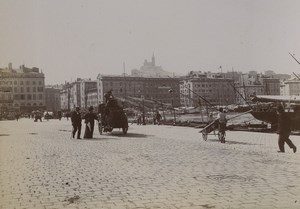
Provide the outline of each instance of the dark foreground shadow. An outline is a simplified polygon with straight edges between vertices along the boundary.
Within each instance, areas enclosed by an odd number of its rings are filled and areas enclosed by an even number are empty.
[[[63,129],[57,131],[69,132],[72,132],[72,130],[61,130]]]
[[[2,136],[10,136],[10,134],[0,134],[0,138]]]
[[[227,141],[225,138],[226,143],[225,141],[225,144],[229,144],[229,145],[233,144],[244,145],[260,145],[262,144],[258,144],[243,142],[231,141]],[[217,142],[219,143],[221,142],[217,139],[208,139],[207,141]]]
[[[72,139],[78,142],[82,142],[85,141],[83,142],[90,141],[108,141],[117,140],[121,140],[117,138],[105,138],[105,135],[102,139],[102,136],[100,139],[100,137],[89,139],[85,138],[79,139]]]
[[[113,132],[109,135],[114,136],[126,138],[146,138],[152,136],[152,135],[141,134],[135,133],[131,133],[123,134],[123,132]]]
[[[84,138],[80,139],[72,139],[72,140],[80,142],[81,141],[106,141],[117,140],[121,140],[121,138],[146,138],[151,136],[152,135],[139,134],[135,133],[131,133],[123,134],[123,132],[113,132],[111,133],[104,133],[99,137],[95,137],[91,139]],[[115,138],[110,137],[110,138],[105,137],[107,136],[112,136]]]

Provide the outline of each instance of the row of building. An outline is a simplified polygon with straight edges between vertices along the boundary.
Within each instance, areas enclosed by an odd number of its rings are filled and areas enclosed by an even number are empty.
[[[157,104],[168,104],[174,107],[184,106],[187,107],[193,107],[201,105],[220,105],[243,104],[250,99],[250,95],[300,95],[300,82],[298,78],[283,74],[283,75],[276,74],[272,71],[268,71],[263,74],[252,71],[248,73],[234,72],[221,73],[216,73],[197,71],[190,71],[186,76],[175,76],[163,70],[160,66],[156,66],[154,54],[150,62],[145,60],[144,65],[139,69],[133,69],[130,76],[126,74],[120,75],[108,75],[98,74],[97,79],[77,79],[73,82],[66,82],[62,85],[50,86],[45,85],[45,74],[37,68],[28,68],[23,65],[18,69],[13,69],[10,63],[7,68],[0,69],[0,111],[6,111],[9,109],[22,112],[30,112],[39,109],[55,112],[59,110],[68,111],[77,106],[84,108],[91,106],[97,107],[99,103],[105,102],[104,96],[107,91],[112,90],[114,96],[118,98],[129,106],[131,104],[126,102],[128,98],[135,98],[150,101]]]

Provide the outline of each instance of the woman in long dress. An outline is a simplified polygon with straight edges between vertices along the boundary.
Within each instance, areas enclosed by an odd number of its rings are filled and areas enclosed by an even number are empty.
[[[89,139],[93,138],[94,126],[94,121],[97,120],[98,120],[98,118],[96,114],[96,113],[93,112],[93,106],[92,106],[88,108],[89,112],[85,114],[84,118],[85,120],[86,126],[84,136],[84,138],[88,138]]]

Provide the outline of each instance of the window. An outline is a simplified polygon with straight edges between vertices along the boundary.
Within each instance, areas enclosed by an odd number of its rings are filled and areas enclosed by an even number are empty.
[[[41,100],[43,99],[43,95],[41,94],[39,94],[39,98],[38,96],[39,100]]]
[[[23,93],[24,89],[23,91],[23,87],[20,87],[20,92]]]
[[[27,87],[27,92],[30,92],[30,87]]]
[[[32,81],[32,84],[35,85],[37,83],[34,81]]]
[[[20,85],[23,85],[24,84],[23,81],[20,81]]]
[[[32,87],[33,92],[36,92],[36,87]]]
[[[14,85],[17,85],[17,81],[14,81]]]
[[[30,94],[28,94],[27,97],[28,100],[31,100],[32,99],[32,95]]]
[[[25,95],[23,94],[20,95],[21,100],[25,100]]]
[[[29,81],[26,81],[26,85],[29,85]]]
[[[33,94],[33,100],[36,100],[36,94]]]
[[[16,94],[17,90],[17,87],[14,87],[14,91]]]

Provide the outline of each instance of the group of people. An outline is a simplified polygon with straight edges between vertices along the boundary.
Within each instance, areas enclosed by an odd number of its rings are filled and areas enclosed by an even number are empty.
[[[74,138],[77,131],[77,139],[80,139],[81,129],[81,123],[83,118],[86,125],[85,129],[84,138],[93,138],[94,126],[94,122],[95,120],[99,121],[97,114],[93,112],[93,108],[92,106],[88,108],[89,112],[84,115],[84,117],[81,116],[80,108],[76,107],[75,111],[73,111],[71,115],[72,127],[73,125],[72,137]],[[286,114],[282,105],[277,106],[278,122],[278,136],[279,134],[278,140],[279,152],[285,152],[284,144],[287,143],[290,148],[293,149],[294,154],[297,150],[297,148],[289,138],[291,131],[291,121],[287,114]],[[226,115],[223,108],[219,108],[219,112],[217,117],[218,123],[218,127],[214,127],[221,133],[225,135],[227,120]],[[160,113],[157,111],[153,116],[153,124],[159,124],[161,117]],[[112,89],[105,94],[106,104],[113,99]],[[208,123],[214,122],[213,114],[209,114]],[[140,123],[142,118],[143,117],[139,117]]]
[[[81,132],[82,122],[83,118],[86,125],[85,126],[84,138],[90,139],[93,138],[94,126],[95,120],[99,120],[96,113],[93,112],[93,108],[92,106],[88,108],[88,113],[87,113],[82,117],[79,106],[74,109],[76,110],[72,112],[71,116],[71,120],[73,128],[72,133],[72,138],[74,138],[77,131],[77,139],[81,139]]]
[[[88,113],[84,114],[83,118],[82,115],[80,111],[80,107],[76,107],[74,111],[71,114],[71,120],[73,128],[72,133],[72,138],[76,138],[75,137],[77,131],[77,139],[81,139],[81,134],[82,120],[84,120],[85,126],[85,130],[83,138],[89,139],[93,138],[95,120],[99,121],[99,119],[102,120],[102,124],[105,117],[106,117],[105,113],[107,112],[107,105],[110,101],[114,99],[113,95],[112,94],[112,90],[110,90],[104,95],[105,99],[106,99],[105,104],[100,104],[99,108],[102,105],[104,105],[105,111],[101,114],[101,118],[99,118],[95,112],[93,110],[95,109],[91,105],[88,109]]]
[[[151,123],[151,115],[149,118],[149,115],[145,115],[142,113],[138,113],[135,119],[135,120],[138,126],[139,125],[144,125],[150,123]],[[160,111],[157,111],[152,114],[152,121],[155,126],[157,124],[160,125],[162,117],[160,113],[158,112]]]
[[[285,113],[284,108],[282,105],[278,105],[276,109],[277,109],[278,119],[278,127],[277,132],[279,136],[278,137],[278,145],[279,149],[278,152],[280,153],[284,153],[285,151],[285,146],[284,148],[285,142],[292,149],[295,154],[297,150],[297,148],[290,139],[291,129],[291,120],[288,116],[286,112]],[[218,128],[219,132],[225,134],[227,120],[226,115],[223,110],[223,108],[219,108],[219,113],[217,117],[218,123],[218,127],[214,128]],[[210,114],[208,120],[209,124],[214,121],[213,116],[214,115]]]

